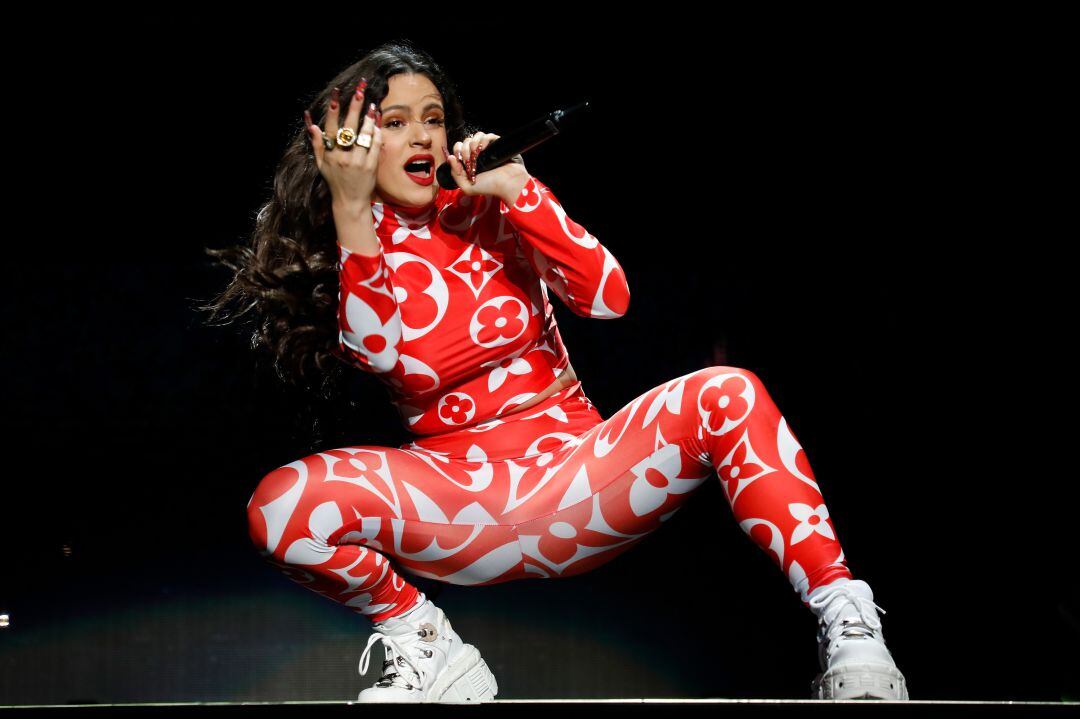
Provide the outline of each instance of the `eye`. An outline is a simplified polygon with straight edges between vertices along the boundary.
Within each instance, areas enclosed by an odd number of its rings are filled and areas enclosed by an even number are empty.
[[[444,119],[442,118],[430,118],[429,121],[441,126],[442,125],[444,124]]]
[[[388,127],[391,127],[396,125],[400,125],[402,121],[394,119],[396,120],[392,120],[388,121],[385,125]]]

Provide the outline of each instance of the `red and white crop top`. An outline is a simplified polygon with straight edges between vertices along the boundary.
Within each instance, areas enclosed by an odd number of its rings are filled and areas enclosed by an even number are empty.
[[[406,429],[417,435],[434,435],[502,416],[547,388],[570,363],[546,291],[551,288],[576,315],[597,318],[618,318],[628,310],[629,290],[622,267],[604,245],[567,215],[552,191],[532,176],[512,208],[495,196],[467,196],[459,189],[439,189],[433,205],[416,209],[373,201],[372,210],[381,253],[370,258],[340,246],[339,343],[358,368],[374,373],[386,383]]]

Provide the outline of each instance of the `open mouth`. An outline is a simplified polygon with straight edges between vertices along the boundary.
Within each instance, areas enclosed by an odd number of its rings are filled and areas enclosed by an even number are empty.
[[[419,160],[408,162],[405,166],[405,171],[409,174],[421,178],[430,178],[432,174],[433,160]]]

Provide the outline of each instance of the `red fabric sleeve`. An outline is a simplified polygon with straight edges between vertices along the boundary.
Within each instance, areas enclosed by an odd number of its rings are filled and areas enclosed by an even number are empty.
[[[628,309],[629,289],[623,269],[609,250],[584,228],[570,218],[549,188],[531,175],[513,207],[500,200],[500,211],[517,235],[523,252],[539,276],[575,314],[585,317],[608,319],[623,316]]]
[[[402,326],[391,274],[381,250],[378,255],[371,257],[352,252],[338,243],[341,259],[339,305],[339,344],[348,355],[354,358],[359,368],[376,373],[388,373],[397,365],[402,336]]]

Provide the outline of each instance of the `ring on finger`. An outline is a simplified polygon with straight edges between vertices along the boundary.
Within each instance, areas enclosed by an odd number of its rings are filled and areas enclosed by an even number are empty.
[[[362,147],[366,148],[370,148],[372,143],[372,135],[368,134],[360,134],[355,140],[355,144]]]
[[[334,138],[332,135],[324,133],[322,139],[324,146],[326,150],[330,150],[334,149],[336,143]]]
[[[342,147],[351,147],[356,141],[356,132],[348,127],[344,127],[339,129],[336,136],[337,144]]]

